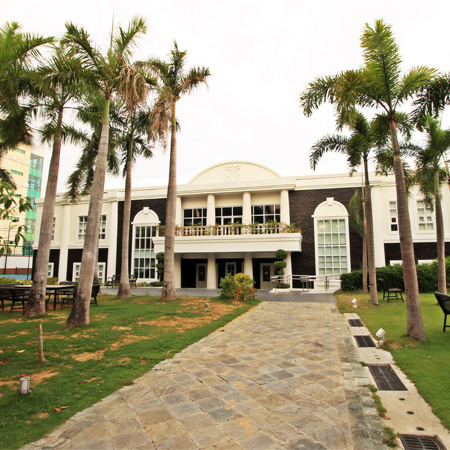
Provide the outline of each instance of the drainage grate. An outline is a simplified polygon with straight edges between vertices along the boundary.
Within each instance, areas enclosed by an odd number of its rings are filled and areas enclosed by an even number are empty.
[[[405,450],[446,450],[444,446],[441,442],[437,436],[427,436],[405,435],[400,435],[400,438]]]
[[[360,327],[364,326],[362,321],[359,319],[349,319],[348,322],[351,327]]]
[[[374,347],[376,346],[371,336],[367,335],[355,335],[354,337],[356,340],[358,347]]]
[[[379,390],[399,391],[408,390],[401,381],[393,370],[390,365],[367,365],[376,383]]]

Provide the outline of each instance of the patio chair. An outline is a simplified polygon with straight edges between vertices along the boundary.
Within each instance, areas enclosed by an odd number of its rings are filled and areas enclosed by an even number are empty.
[[[445,332],[446,327],[450,327],[450,325],[446,325],[446,321],[447,317],[450,313],[450,296],[446,294],[435,292],[434,294],[444,314],[444,317],[443,332]]]
[[[379,281],[382,287],[383,293],[383,299],[384,301],[387,296],[387,299],[388,303],[391,299],[394,300],[399,300],[401,299],[403,303],[404,301],[402,294],[402,290],[398,288],[390,288],[387,283],[384,279],[379,279]]]
[[[133,287],[136,288],[136,283],[137,281],[135,276],[134,275],[130,275],[129,278],[129,283],[131,289]]]
[[[114,285],[119,285],[120,283],[120,274],[116,274],[111,277],[108,278],[106,283],[106,287],[114,287]]]

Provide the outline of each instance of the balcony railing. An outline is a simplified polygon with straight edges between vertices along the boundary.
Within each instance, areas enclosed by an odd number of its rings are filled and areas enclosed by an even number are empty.
[[[177,226],[175,232],[175,236],[193,236],[197,237],[206,236],[226,236],[249,235],[262,235],[275,234],[298,233],[302,231],[294,224],[288,224],[275,222],[273,223],[258,223],[246,225],[239,224],[219,225],[215,225],[205,226],[201,225],[183,226],[184,227]],[[161,227],[160,232],[160,236],[164,235],[164,227]]]

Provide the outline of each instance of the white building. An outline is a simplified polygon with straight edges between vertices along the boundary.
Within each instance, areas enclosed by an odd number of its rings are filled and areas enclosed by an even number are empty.
[[[347,206],[356,189],[361,190],[361,176],[347,174],[293,177],[282,177],[269,168],[247,161],[234,161],[213,166],[196,175],[188,184],[178,186],[176,217],[175,264],[176,287],[199,287],[216,288],[227,273],[245,272],[255,278],[256,288],[272,288],[270,277],[274,275],[275,252],[281,248],[288,253],[286,275],[317,275],[347,272],[361,267],[362,251],[362,239],[349,225]],[[135,274],[139,281],[152,281],[157,279],[155,254],[164,251],[164,229],[167,186],[144,188],[134,188],[132,195],[132,205],[129,254],[130,273]],[[50,257],[49,275],[56,276],[61,280],[76,280],[79,274],[88,207],[88,197],[70,205],[60,194],[56,201],[54,232]],[[376,266],[383,266],[401,260],[397,222],[396,197],[394,178],[371,175],[375,236]],[[100,229],[99,254],[99,274],[101,279],[120,273],[124,189],[105,191]],[[434,213],[425,206],[416,188],[410,197],[410,210],[417,261],[436,259],[436,237]],[[446,254],[450,254],[450,199],[449,190],[445,185],[442,189],[446,239]],[[42,211],[43,199],[38,204],[38,224]]]

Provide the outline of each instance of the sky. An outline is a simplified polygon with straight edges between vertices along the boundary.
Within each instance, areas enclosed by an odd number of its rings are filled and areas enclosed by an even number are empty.
[[[383,19],[392,26],[402,57],[404,70],[420,65],[426,65],[444,72],[450,72],[448,22],[450,3],[446,0],[376,0],[307,0],[222,0],[78,0],[74,2],[62,2],[54,0],[20,1],[0,0],[3,23],[13,21],[20,23],[24,31],[61,37],[69,21],[86,28],[98,45],[106,48],[113,21],[126,28],[131,18],[138,15],[147,19],[148,31],[135,54],[137,61],[155,57],[166,59],[175,39],[181,51],[188,50],[186,67],[205,66],[211,70],[208,85],[179,100],[177,115],[181,130],[178,134],[178,183],[186,183],[201,171],[213,165],[230,161],[252,161],[269,167],[283,176],[296,176],[348,172],[345,156],[328,154],[320,161],[315,173],[309,166],[309,154],[312,145],[323,136],[335,132],[333,108],[325,104],[309,118],[304,116],[299,105],[299,96],[317,76],[331,75],[343,70],[358,68],[362,63],[362,54],[359,43],[365,23],[373,26],[376,19]],[[157,146],[152,159],[138,161],[133,170],[133,185],[138,186],[167,184],[169,152]],[[58,186],[60,191],[65,189],[66,178],[73,169],[79,155],[79,149],[65,145],[62,154],[63,162]],[[122,187],[124,183],[121,177],[107,177],[106,188]],[[442,123],[448,126],[446,112]],[[51,156],[47,150],[47,163]],[[420,143],[421,135],[415,139]]]

